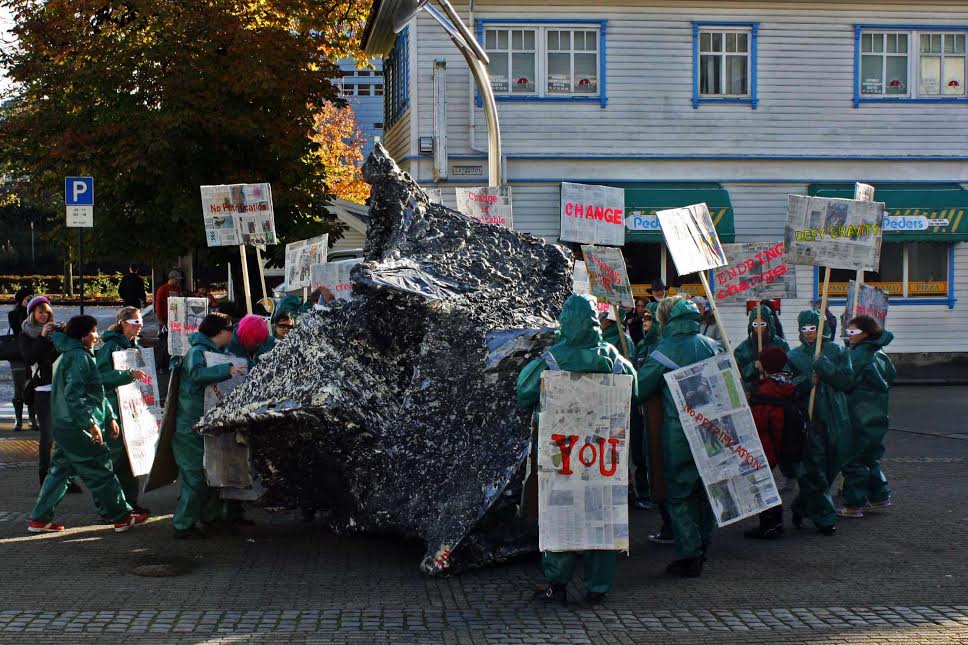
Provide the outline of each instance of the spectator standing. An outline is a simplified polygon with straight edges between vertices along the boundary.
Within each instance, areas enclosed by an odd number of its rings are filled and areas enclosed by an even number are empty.
[[[147,301],[143,278],[138,273],[138,266],[132,263],[129,267],[129,272],[121,280],[118,291],[123,303],[123,306],[141,308],[145,306]]]
[[[21,431],[23,427],[24,390],[27,382],[28,364],[23,361],[22,356],[20,360],[10,360],[14,392],[13,403],[15,414],[15,431]],[[34,296],[33,289],[23,287],[15,295],[15,308],[8,313],[9,328],[16,344],[16,353],[19,354],[19,337],[22,332],[22,325],[29,316],[27,306]],[[35,415],[33,404],[28,403],[28,413],[32,429],[37,430],[38,426]]]
[[[159,322],[159,330],[158,343],[156,351],[156,363],[159,374],[167,372],[170,359],[170,355],[168,351],[168,297],[182,297],[181,283],[183,278],[178,270],[171,270],[168,275],[166,282],[157,289],[154,300],[154,310]]]

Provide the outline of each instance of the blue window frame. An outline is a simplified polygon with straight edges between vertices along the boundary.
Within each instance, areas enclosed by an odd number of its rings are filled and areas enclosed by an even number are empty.
[[[968,26],[927,25],[855,24],[855,48],[853,105],[856,109],[863,103],[963,103],[968,101],[968,53],[965,48],[968,37]]]
[[[393,48],[384,62],[385,91],[384,104],[384,126],[387,130],[397,122],[409,106],[409,28],[407,27],[398,34]]]
[[[606,20],[512,19],[477,19],[476,24],[476,35],[479,42],[489,53],[492,59],[490,72],[496,101],[535,102],[599,103],[603,109],[607,104],[606,57]],[[507,66],[505,74],[497,73],[494,68],[498,65]],[[483,103],[478,95],[477,106]]]
[[[693,22],[693,108],[698,109],[701,104],[749,104],[753,110],[758,107],[757,82],[757,56],[759,23],[723,22]]]

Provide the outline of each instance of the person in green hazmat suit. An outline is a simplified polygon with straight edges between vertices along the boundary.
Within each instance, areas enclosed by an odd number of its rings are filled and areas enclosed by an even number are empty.
[[[749,312],[748,337],[735,348],[734,356],[743,379],[744,388],[748,395],[756,383],[763,376],[762,367],[759,363],[759,345],[758,336],[762,336],[762,347],[764,351],[771,347],[776,347],[783,350],[785,354],[790,354],[790,347],[777,328],[777,319],[772,309],[764,304],[759,304],[759,318],[756,307]],[[793,483],[802,473],[802,466],[799,462],[791,463],[782,460],[779,464],[779,469],[789,484],[782,486],[781,490],[792,490]]]
[[[892,507],[891,492],[879,462],[885,451],[883,441],[889,427],[889,391],[897,373],[891,360],[883,350],[894,338],[893,334],[883,329],[875,319],[865,314],[851,319],[847,327],[852,376],[847,398],[852,430],[852,442],[848,463],[842,468],[843,478],[842,498],[844,505],[837,513],[842,517],[862,517],[865,511]]]
[[[618,350],[620,354],[634,365],[635,361],[635,344],[630,336],[616,320],[614,309],[610,307],[608,311],[599,312],[599,321],[603,340],[611,344]],[[621,337],[624,337],[625,343],[625,351],[623,348]]]
[[[104,432],[119,436],[115,413],[105,396],[93,349],[99,338],[96,318],[82,315],[68,321],[64,334],[57,333],[52,340],[62,354],[53,371],[51,403],[52,430],[56,447],[45,479],[27,526],[28,532],[41,533],[64,531],[64,526],[53,522],[54,510],[67,491],[69,477],[78,475],[91,492],[97,507],[114,525],[115,531],[120,532],[147,521],[148,515],[134,513],[127,503],[120,483],[112,470],[110,450],[104,440]]]
[[[536,409],[540,399],[541,375],[547,369],[579,372],[635,375],[633,365],[621,356],[614,346],[603,341],[596,311],[597,299],[589,295],[573,295],[566,301],[561,314],[557,342],[542,355],[525,366],[517,380],[517,400],[520,407],[526,409]],[[536,599],[563,603],[567,602],[566,588],[574,573],[579,552],[547,552],[543,552],[543,571],[550,584],[535,595]],[[617,560],[617,551],[589,551],[584,553],[586,600],[593,603],[602,602],[613,585]],[[633,401],[636,389],[633,379]]]
[[[269,352],[274,347],[275,339],[270,335],[267,321],[263,317],[249,313],[241,319],[235,327],[231,340],[227,348],[228,353],[241,358],[245,358],[250,369],[259,363],[260,357]]]
[[[815,360],[814,355],[821,313],[816,308],[800,311],[798,322],[801,345],[788,352],[788,364],[793,374],[793,382],[797,389],[796,399],[807,406],[812,386],[817,385],[812,421],[813,426],[808,436],[806,454],[798,481],[799,493],[792,506],[793,525],[800,528],[804,517],[809,518],[822,535],[835,535],[837,518],[830,489],[834,479],[846,461],[849,445],[851,428],[846,393],[852,382],[851,360],[848,352],[835,343],[829,330],[825,328],[820,357]]]
[[[107,399],[120,420],[121,412],[116,388],[136,381],[145,381],[148,377],[146,373],[140,370],[120,370],[114,369],[112,353],[138,348],[138,338],[143,326],[142,312],[137,307],[129,306],[121,309],[116,316],[116,321],[102,337],[102,347],[96,352],[96,364],[101,377]],[[135,512],[147,514],[149,510],[138,505],[139,484],[137,478],[133,475],[124,441],[123,428],[117,437],[106,436],[105,441],[111,452],[113,470],[122,486],[126,500]]]
[[[223,313],[208,314],[200,324],[198,330],[189,337],[190,348],[180,365],[180,383],[177,396],[176,429],[172,439],[172,448],[179,471],[181,493],[173,518],[176,539],[196,539],[206,537],[205,532],[198,527],[199,521],[204,525],[217,524],[222,518],[220,501],[216,491],[207,485],[203,466],[204,444],[203,437],[192,428],[203,415],[205,387],[245,373],[245,367],[228,364],[206,366],[204,352],[223,353],[232,338],[232,320]]]
[[[715,524],[715,519],[680,421],[678,411],[664,377],[665,373],[702,361],[724,351],[719,343],[700,334],[700,316],[697,306],[684,296],[679,295],[661,300],[656,313],[661,328],[661,340],[639,370],[639,397],[642,402],[657,392],[662,392],[664,413],[662,433],[663,458],[666,489],[666,504],[672,526],[678,558],[667,566],[666,571],[671,574],[692,577],[700,577]]]

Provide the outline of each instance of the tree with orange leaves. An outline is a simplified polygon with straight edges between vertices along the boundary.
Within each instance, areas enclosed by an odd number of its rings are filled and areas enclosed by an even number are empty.
[[[363,180],[360,165],[363,161],[362,149],[365,142],[363,133],[359,129],[351,106],[340,107],[327,101],[315,114],[315,127],[312,139],[319,146],[313,154],[316,161],[323,166],[328,191],[336,197],[363,205],[370,194],[370,186]]]

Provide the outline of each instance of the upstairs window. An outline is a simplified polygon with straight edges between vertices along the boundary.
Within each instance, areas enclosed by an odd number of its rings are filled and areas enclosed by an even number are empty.
[[[861,94],[866,97],[875,96],[907,96],[909,92],[908,71],[909,67],[908,44],[908,35],[903,33],[871,33],[863,33],[861,40]]]
[[[388,128],[393,126],[405,112],[409,105],[409,51],[408,40],[409,28],[405,28],[398,35],[392,50],[384,62],[384,79],[386,98],[384,102],[384,122]]]
[[[693,46],[694,68],[693,107],[698,108],[701,103],[747,103],[755,110],[758,104],[757,93],[757,49],[758,23],[693,23]]]
[[[921,33],[920,38],[919,80],[918,93],[922,96],[965,96],[966,66],[966,34],[944,33]]]

